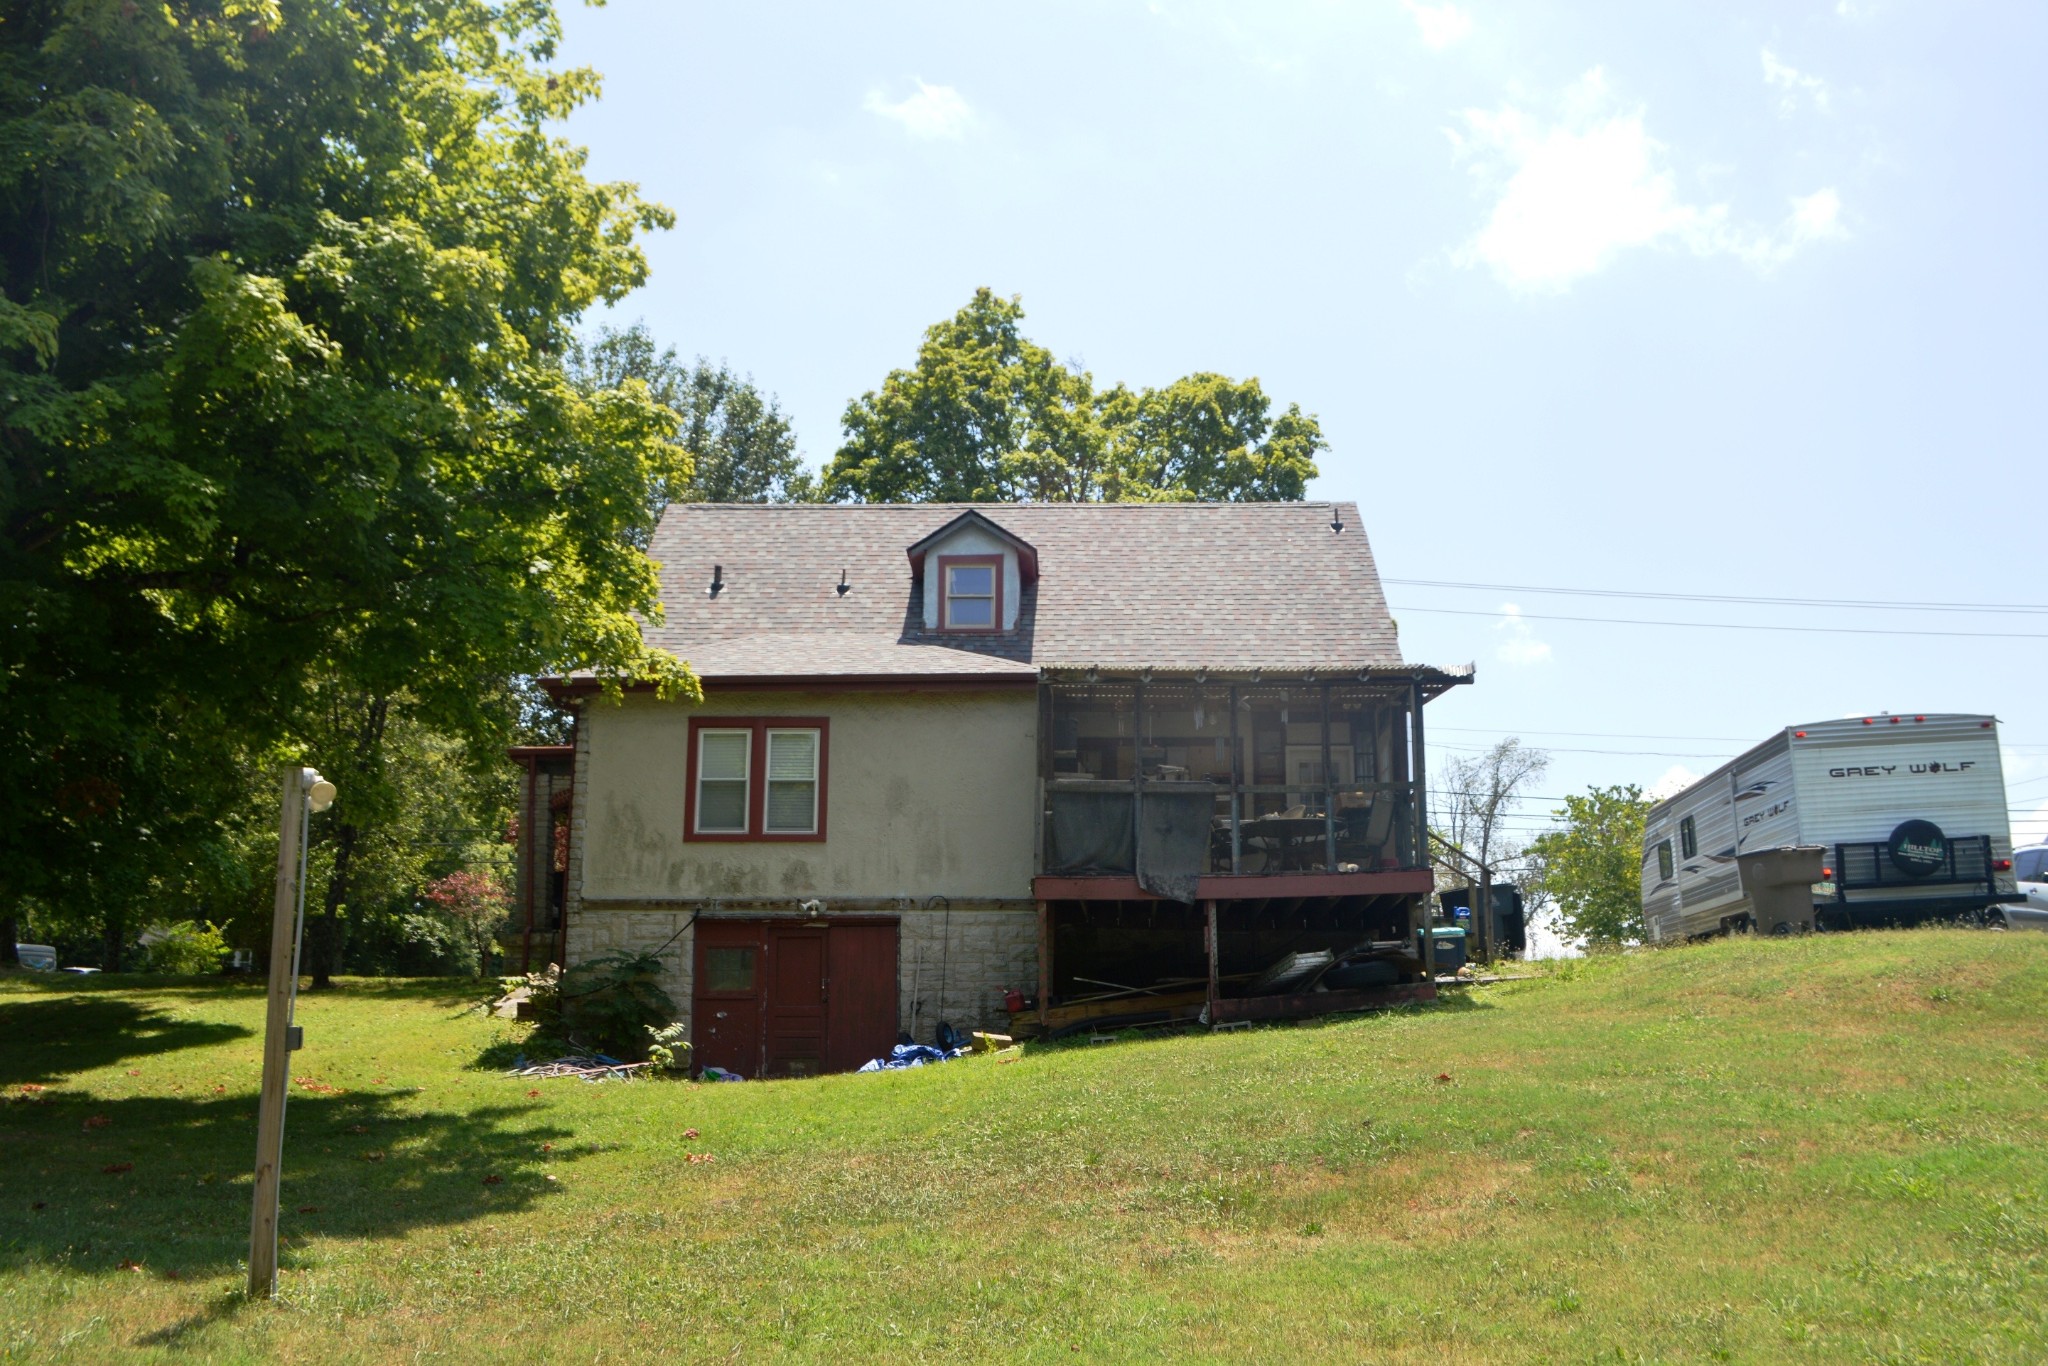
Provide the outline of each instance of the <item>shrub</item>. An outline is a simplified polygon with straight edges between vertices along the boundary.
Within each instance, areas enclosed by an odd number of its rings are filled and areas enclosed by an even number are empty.
[[[563,1022],[574,1040],[616,1057],[644,1056],[650,1030],[675,1020],[678,1008],[660,984],[662,961],[652,953],[615,952],[581,962],[563,973],[560,990]]]
[[[162,936],[146,945],[144,966],[147,971],[181,975],[198,975],[216,973],[232,951],[225,937],[226,924],[218,926],[209,921],[197,922],[187,920],[153,927],[151,932]]]
[[[684,1036],[687,1032],[687,1025],[678,1021],[661,1027],[648,1026],[647,1060],[661,1071],[688,1071],[688,1054],[692,1046]]]

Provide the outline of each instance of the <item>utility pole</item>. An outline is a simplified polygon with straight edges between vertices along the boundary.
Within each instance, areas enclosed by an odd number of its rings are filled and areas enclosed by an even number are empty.
[[[284,770],[280,806],[280,841],[274,894],[268,994],[250,1240],[247,1293],[250,1298],[275,1297],[280,1183],[290,1052],[299,1046],[298,1032],[293,1023],[303,911],[303,883],[307,826],[310,813],[328,809],[335,797],[335,787],[311,768],[292,766]]]

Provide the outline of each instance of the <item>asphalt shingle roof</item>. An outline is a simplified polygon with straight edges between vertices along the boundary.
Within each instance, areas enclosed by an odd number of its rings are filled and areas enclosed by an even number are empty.
[[[927,632],[906,550],[965,511],[967,505],[670,505],[654,535],[649,552],[659,564],[665,620],[646,634],[708,678],[915,675],[1034,676],[1039,668],[1400,669],[1399,644],[1356,507],[1348,503],[1288,504],[981,504],[974,509],[1037,550],[1040,578],[1024,588],[1015,632],[972,638]],[[715,565],[722,567],[724,587],[714,599],[707,592]],[[843,570],[851,591],[835,592]]]

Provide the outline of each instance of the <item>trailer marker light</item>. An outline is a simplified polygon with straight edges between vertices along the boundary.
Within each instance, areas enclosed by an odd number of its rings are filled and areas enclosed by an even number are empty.
[[[1991,729],[1993,723],[1989,721],[1980,722],[1980,729]]]
[[[1832,879],[1834,875],[1834,870],[1830,867],[1824,867],[1822,870],[1823,879],[1826,880]]]
[[[1866,717],[1862,719],[1862,724],[1866,726],[1874,725],[1874,719]]]
[[[1895,716],[1889,717],[1890,724],[1898,724],[1902,718]]]
[[[1807,732],[1803,730],[1794,731],[1795,738],[1807,738]]]
[[[2001,872],[2006,872],[2011,870],[2013,862],[2009,859],[1999,859],[1994,861],[1993,866],[1994,871]]]
[[[1927,718],[1923,715],[1916,715],[1914,719],[1916,723],[1923,723]]]

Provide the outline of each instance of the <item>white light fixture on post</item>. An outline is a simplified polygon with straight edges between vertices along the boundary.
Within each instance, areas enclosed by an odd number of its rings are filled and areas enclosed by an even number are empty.
[[[254,1181],[247,1293],[252,1298],[269,1298],[275,1295],[281,1167],[290,1053],[301,1045],[300,1033],[293,1022],[303,925],[306,837],[310,813],[327,811],[336,797],[336,787],[313,769],[294,766],[284,770],[281,799],[280,840],[275,887],[257,1153]]]

